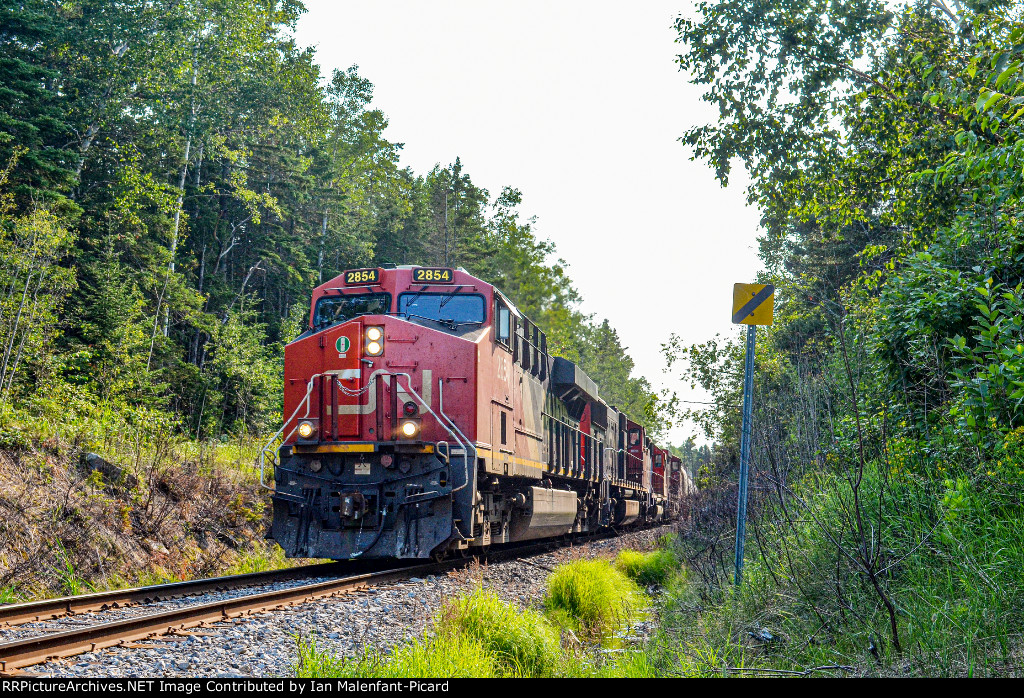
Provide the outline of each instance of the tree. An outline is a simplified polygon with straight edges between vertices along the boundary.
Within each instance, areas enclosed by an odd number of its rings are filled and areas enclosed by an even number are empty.
[[[53,3],[42,0],[29,0],[17,3],[4,3],[0,10],[0,135],[0,164],[16,163],[8,176],[9,187],[20,207],[26,207],[33,203],[54,203],[63,201],[73,180],[73,154],[67,145],[71,137],[71,126],[67,120],[68,98],[59,91],[60,73],[46,63],[46,52],[39,49],[55,42],[61,31],[61,16],[53,11]]]

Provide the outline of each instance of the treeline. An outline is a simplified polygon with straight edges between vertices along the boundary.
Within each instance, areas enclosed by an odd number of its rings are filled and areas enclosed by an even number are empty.
[[[201,436],[264,430],[279,422],[282,347],[304,327],[312,287],[347,268],[393,263],[461,266],[504,289],[548,334],[552,352],[579,361],[601,386],[605,397],[657,430],[666,423],[648,382],[632,375],[633,365],[613,328],[577,311],[579,297],[550,243],[540,239],[518,212],[522,194],[510,187],[495,195],[475,185],[459,161],[418,174],[398,165],[401,145],[384,139],[387,117],[371,106],[373,86],[352,67],[323,79],[312,49],[302,49],[290,38],[304,6],[297,0],[25,0],[0,6],[0,250],[0,399],[8,407],[59,395],[69,404],[116,405],[166,414],[186,433]]]
[[[725,183],[737,162],[753,177],[747,197],[762,213],[761,257],[767,269],[761,281],[776,283],[775,324],[758,332],[748,580],[736,606],[719,608],[719,618],[741,623],[754,616],[777,624],[766,637],[811,638],[771,666],[850,664],[857,672],[1002,673],[1021,645],[1014,631],[1021,619],[1024,512],[1024,234],[1020,218],[1024,194],[1024,23],[1019,2],[861,1],[843,3],[727,0],[702,5],[695,20],[679,18],[680,64],[719,110],[719,121],[687,132],[683,138]],[[692,550],[691,564],[711,591],[732,578],[728,532],[734,525],[743,348],[737,339],[717,338],[701,345],[669,344],[665,353],[715,396],[716,406],[695,415],[717,441],[703,473],[710,495],[732,505],[702,507],[705,547]],[[705,535],[714,526],[724,537]]]

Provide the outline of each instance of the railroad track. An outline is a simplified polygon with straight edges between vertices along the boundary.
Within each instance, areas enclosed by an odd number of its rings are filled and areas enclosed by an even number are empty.
[[[6,673],[52,659],[77,655],[160,635],[172,634],[207,624],[224,621],[256,613],[273,610],[347,593],[370,586],[391,583],[418,574],[428,574],[457,567],[468,562],[460,559],[438,563],[408,566],[382,571],[340,577],[336,579],[246,595],[230,599],[187,606],[69,630],[24,638],[0,644],[0,672]]]
[[[343,563],[334,562],[306,565],[276,570],[124,589],[14,604],[0,605],[0,628],[16,626],[31,622],[55,620],[63,617],[127,607],[139,604],[149,604],[192,595],[236,589],[316,576],[333,576],[372,569],[354,569]]]
[[[310,576],[319,577],[338,575],[337,578],[171,609],[55,632],[51,628],[42,634],[0,643],[0,674],[11,674],[19,669],[54,659],[81,654],[157,636],[183,632],[197,627],[349,593],[368,587],[389,584],[415,576],[443,573],[482,559],[492,562],[544,553],[560,546],[546,541],[492,550],[480,556],[417,564],[407,564],[353,574],[353,565],[347,562],[325,563],[269,572],[176,583],[4,606],[0,606],[0,623],[10,625],[117,608],[142,603],[151,603],[184,596],[253,586]],[[573,541],[582,542],[611,537],[605,533]]]

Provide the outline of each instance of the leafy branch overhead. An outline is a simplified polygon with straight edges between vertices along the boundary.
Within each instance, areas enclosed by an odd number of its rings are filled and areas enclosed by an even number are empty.
[[[282,346],[301,332],[314,285],[349,268],[388,263],[463,266],[502,288],[548,332],[556,351],[578,359],[608,387],[608,397],[657,428],[659,420],[651,387],[631,373],[633,366],[612,327],[582,315],[565,263],[518,213],[521,194],[510,187],[496,196],[475,185],[460,160],[419,174],[399,165],[401,146],[384,137],[388,117],[372,106],[373,86],[354,66],[323,76],[314,51],[297,47],[292,34],[305,6],[297,0],[72,1],[29,0],[0,7],[0,167],[8,170],[1,184],[0,245],[5,251],[0,279],[0,397],[23,406],[41,384],[73,386],[83,400],[114,406],[139,403],[172,416],[181,431],[197,437],[264,430],[277,425],[280,413]]]
[[[863,673],[1002,674],[1021,646],[1013,635],[1023,590],[1012,569],[1024,563],[1019,543],[1024,521],[1022,442],[1024,431],[1024,244],[1021,211],[1024,194],[1024,16],[1019,3],[999,1],[723,2],[699,4],[694,17],[676,20],[682,67],[718,109],[719,119],[684,133],[682,141],[726,183],[736,165],[750,174],[748,197],[762,212],[762,281],[777,286],[776,323],[758,335],[751,526],[756,543],[753,580],[700,621],[732,629],[753,619],[774,618],[790,637],[813,638],[772,657],[797,671],[840,657]],[[711,591],[727,576],[719,542],[731,535],[734,518],[722,516],[735,492],[741,346],[729,336],[689,347],[676,337],[663,348],[670,366],[713,396],[692,414],[715,441],[700,470],[705,499],[691,526],[689,560]],[[742,660],[766,661],[740,650]]]

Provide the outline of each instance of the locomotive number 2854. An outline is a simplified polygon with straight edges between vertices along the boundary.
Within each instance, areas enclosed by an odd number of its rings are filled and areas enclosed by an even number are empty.
[[[345,283],[349,285],[352,284],[358,284],[375,283],[379,281],[379,269],[364,269],[345,271]]]
[[[413,282],[453,283],[454,279],[453,269],[448,268],[417,268],[413,270]]]

